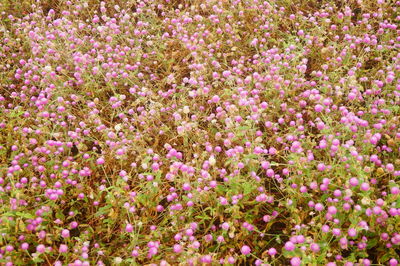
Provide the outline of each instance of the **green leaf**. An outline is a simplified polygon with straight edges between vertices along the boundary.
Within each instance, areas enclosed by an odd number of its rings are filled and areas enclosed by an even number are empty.
[[[246,183],[243,185],[244,193],[242,194],[246,195],[250,193],[250,191],[251,193],[253,189],[252,184],[248,183]]]
[[[369,249],[377,245],[378,241],[378,240],[377,238],[373,238],[368,240],[367,249]]]
[[[16,215],[23,218],[30,219],[34,219],[35,217],[31,214],[30,213],[16,212]]]
[[[9,217],[13,217],[17,216],[23,218],[29,219],[33,219],[36,217],[32,215],[32,214],[20,212],[6,212],[8,213],[3,213],[2,216]]]
[[[111,205],[106,205],[106,206],[99,208],[100,209],[96,212],[95,216],[100,216],[105,214],[109,212],[108,211],[111,207]]]
[[[33,257],[33,261],[36,263],[44,262],[45,261],[38,256],[34,256],[36,257]]]
[[[387,252],[386,254],[379,258],[381,259],[379,259],[380,263],[388,262],[387,261],[394,255],[390,253],[392,252]]]
[[[56,218],[62,220],[66,219],[65,218],[65,216],[61,213],[63,212],[57,212],[55,215]]]
[[[256,159],[259,157],[257,155],[253,154],[249,154],[243,157],[246,159]]]
[[[221,193],[226,191],[226,190],[225,186],[221,185],[217,185],[216,190],[217,193]]]
[[[195,217],[203,220],[207,220],[212,219],[208,216],[204,215],[201,216],[199,215]]]

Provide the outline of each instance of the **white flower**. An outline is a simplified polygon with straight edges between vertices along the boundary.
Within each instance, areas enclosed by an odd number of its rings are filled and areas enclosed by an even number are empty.
[[[118,132],[119,131],[122,129],[122,125],[120,124],[116,124],[118,125],[115,125],[114,129]]]
[[[209,160],[208,160],[210,164],[211,165],[215,165],[216,161],[215,157],[214,156],[210,156]]]
[[[185,106],[183,107],[183,111],[186,115],[187,114],[190,112],[189,106]]]

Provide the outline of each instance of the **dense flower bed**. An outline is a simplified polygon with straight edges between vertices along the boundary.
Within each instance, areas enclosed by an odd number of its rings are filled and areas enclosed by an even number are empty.
[[[91,0],[57,0],[25,1],[2,0],[0,6],[0,265],[218,265],[398,265],[400,250],[400,71],[400,1],[380,0],[319,1],[285,0],[266,1],[258,0],[109,0],[102,2]]]

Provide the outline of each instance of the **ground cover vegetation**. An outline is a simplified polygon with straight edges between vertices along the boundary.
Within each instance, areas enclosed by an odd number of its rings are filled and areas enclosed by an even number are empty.
[[[0,8],[0,265],[295,265],[398,265],[400,237],[400,117],[400,1],[380,0],[339,1],[313,0],[158,0],[108,0],[103,2],[92,0],[1,0]]]

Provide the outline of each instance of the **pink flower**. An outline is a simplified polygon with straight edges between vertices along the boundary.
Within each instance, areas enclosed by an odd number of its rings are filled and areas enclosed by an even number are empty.
[[[243,255],[247,255],[251,253],[251,250],[249,246],[245,245],[241,247],[241,252]]]

